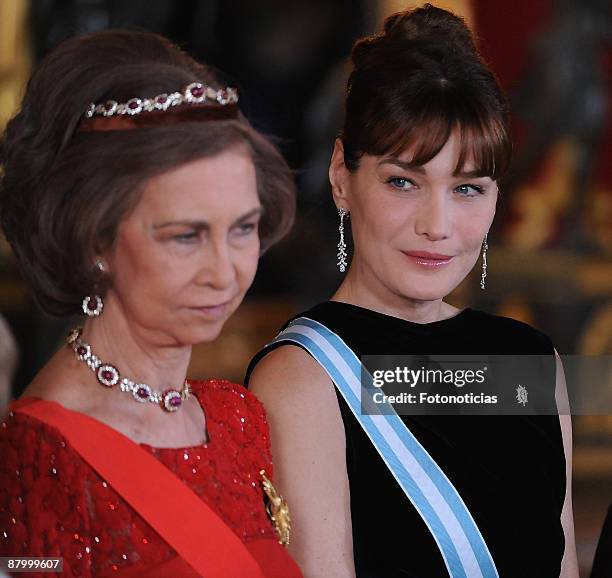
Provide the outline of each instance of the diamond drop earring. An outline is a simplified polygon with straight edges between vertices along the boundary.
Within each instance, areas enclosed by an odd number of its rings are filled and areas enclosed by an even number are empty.
[[[483,242],[482,249],[482,270],[480,286],[483,291],[485,288],[485,281],[487,274],[487,251],[488,249],[487,236],[486,234]]]
[[[347,265],[347,261],[346,244],[344,238],[344,217],[349,218],[349,211],[342,207],[338,208],[338,213],[340,218],[339,229],[339,233],[340,239],[337,245],[338,251],[337,256],[338,260],[337,265],[341,273],[345,273]]]

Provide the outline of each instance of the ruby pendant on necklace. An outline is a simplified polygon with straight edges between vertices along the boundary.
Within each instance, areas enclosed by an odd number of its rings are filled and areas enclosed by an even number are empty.
[[[119,372],[113,365],[104,364],[99,367],[96,372],[96,376],[98,381],[103,385],[107,387],[113,387],[119,382],[120,376]]]
[[[181,407],[183,400],[181,394],[178,390],[174,389],[168,389],[163,392],[162,397],[162,405],[165,410],[171,412],[177,411]]]
[[[189,383],[185,381],[182,389],[169,388],[160,392],[152,389],[149,385],[142,383],[136,383],[129,379],[121,376],[119,370],[114,366],[104,362],[94,354],[90,345],[81,340],[82,328],[75,328],[67,335],[67,343],[73,350],[78,360],[86,363],[94,373],[98,382],[106,387],[112,388],[119,384],[121,391],[131,393],[134,399],[139,402],[149,402],[158,405],[166,412],[177,412],[182,406],[184,401],[188,399],[190,395]]]

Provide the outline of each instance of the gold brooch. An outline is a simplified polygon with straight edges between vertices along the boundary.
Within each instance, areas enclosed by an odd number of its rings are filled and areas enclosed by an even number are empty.
[[[285,499],[279,495],[272,483],[267,477],[263,469],[259,472],[263,479],[262,483],[263,489],[268,499],[267,501],[266,510],[273,524],[281,545],[287,546],[290,541],[291,520],[287,503]]]

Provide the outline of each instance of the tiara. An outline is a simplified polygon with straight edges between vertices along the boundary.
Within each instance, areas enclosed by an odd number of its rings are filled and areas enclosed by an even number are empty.
[[[238,93],[236,89],[231,87],[216,89],[199,82],[193,82],[185,87],[182,91],[168,94],[164,93],[151,98],[132,98],[123,104],[112,99],[100,104],[91,103],[85,114],[86,120],[97,116],[108,117],[126,115],[133,116],[146,112],[165,111],[172,107],[188,104],[198,104],[209,103],[223,106],[238,103]]]

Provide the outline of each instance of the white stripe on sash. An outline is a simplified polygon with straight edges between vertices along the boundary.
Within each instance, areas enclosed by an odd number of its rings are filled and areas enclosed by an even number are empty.
[[[319,363],[331,378],[398,483],[424,520],[439,548],[451,578],[498,578],[498,573],[486,544],[467,507],[450,481],[434,460],[407,427],[390,404],[385,404],[385,415],[380,415],[381,404],[371,406],[370,411],[362,412],[362,401],[366,408],[374,402],[369,398],[362,399],[362,368],[364,377],[372,384],[372,378],[354,353],[338,336],[323,325],[311,319],[302,317],[295,320],[268,345],[284,341],[291,341],[302,345]]]

